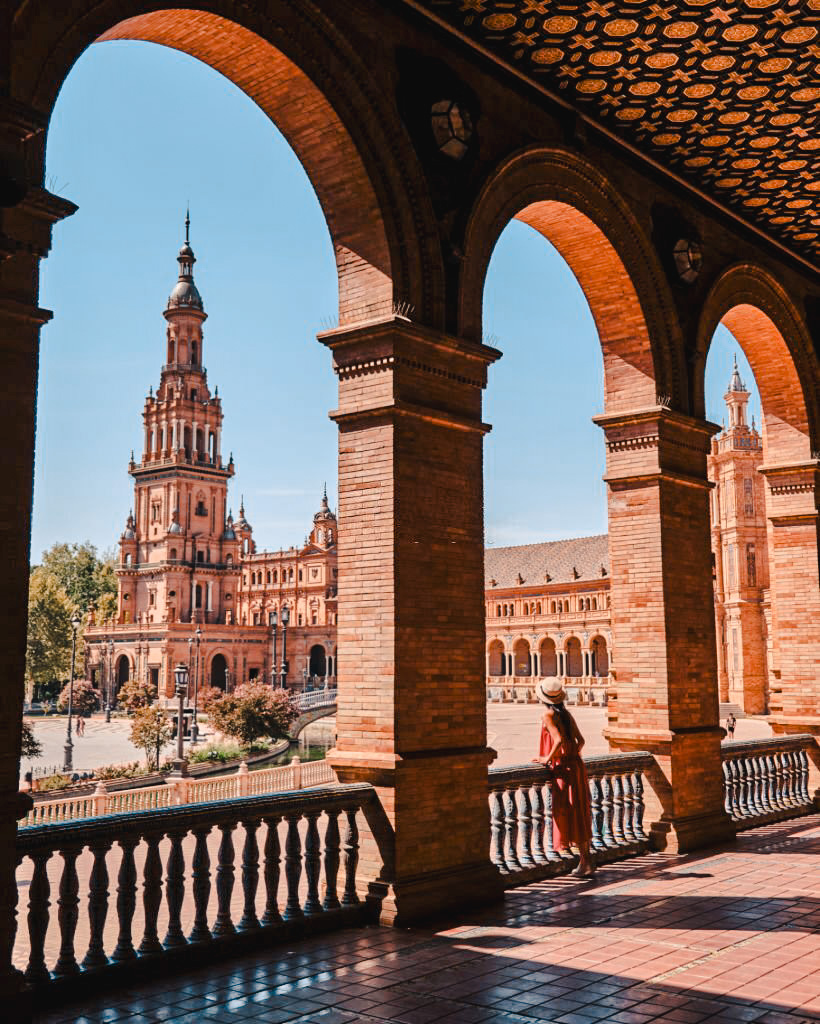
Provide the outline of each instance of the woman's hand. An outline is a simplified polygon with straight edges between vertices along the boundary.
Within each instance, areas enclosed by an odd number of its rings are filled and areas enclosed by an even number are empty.
[[[548,764],[548,759],[545,757],[540,756],[532,758],[532,762],[537,764],[544,765],[544,766]]]

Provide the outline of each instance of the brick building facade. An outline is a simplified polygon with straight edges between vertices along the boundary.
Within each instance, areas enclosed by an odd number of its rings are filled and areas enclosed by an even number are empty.
[[[96,623],[92,614],[85,634],[87,671],[108,704],[114,704],[119,687],[130,677],[153,682],[162,697],[173,695],[173,667],[181,661],[189,666],[190,689],[206,684],[229,689],[237,682],[260,678],[304,686],[308,677],[324,681],[335,674],[336,584],[336,519],[324,494],[304,544],[276,552],[257,551],[242,500],[236,522],[228,506],[227,484],[236,472],[232,455],[225,465],[221,452],[222,408],[217,388],[211,394],[204,365],[204,305],[193,278],[194,253],[189,244],[189,223],[186,217],[186,241],[178,253],[179,277],[165,308],[167,357],[156,394],[150,391],[143,408],[144,444],[141,460],[130,459],[129,472],[134,479],[134,506],[119,541],[118,611],[114,622]]]

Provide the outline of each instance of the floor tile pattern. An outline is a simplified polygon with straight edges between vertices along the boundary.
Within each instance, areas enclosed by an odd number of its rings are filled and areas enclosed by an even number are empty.
[[[349,930],[301,942],[292,949],[275,947],[213,967],[103,995],[41,1014],[36,1024],[136,1024],[209,1022],[276,1024],[426,1024],[440,1021],[449,1024],[713,1024],[814,1024],[820,1017],[820,814],[744,833],[734,845],[690,856],[650,855],[601,869],[594,880],[555,879],[512,890],[503,904],[470,914],[437,929],[392,930],[375,928]]]

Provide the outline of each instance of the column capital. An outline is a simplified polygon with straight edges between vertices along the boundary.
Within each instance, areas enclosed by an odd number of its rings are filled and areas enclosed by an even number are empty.
[[[604,430],[607,450],[607,471],[604,479],[610,486],[620,489],[654,483],[664,480],[704,488],[710,487],[706,474],[706,456],[710,450],[711,436],[722,428],[717,425],[659,405],[614,413],[606,413],[593,417],[593,421]]]
[[[820,459],[810,459],[803,462],[787,464],[765,464],[757,468],[766,480],[769,494],[768,517],[774,526],[812,521],[818,519],[818,497],[820,497]]]

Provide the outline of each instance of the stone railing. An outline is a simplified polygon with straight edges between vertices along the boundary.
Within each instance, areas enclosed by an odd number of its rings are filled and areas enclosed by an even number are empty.
[[[802,734],[749,741],[722,743],[725,809],[739,830],[809,813],[816,809],[810,778],[813,761],[817,756],[817,741],[811,734]]]
[[[292,702],[297,709],[302,712],[333,705],[337,703],[338,688],[334,687],[306,691],[296,694],[291,697]]]
[[[536,703],[535,684],[539,681],[539,677],[529,676],[491,676],[486,676],[487,702],[492,703]],[[609,676],[598,676],[580,677],[566,676],[564,677],[547,677],[552,682],[561,683],[567,692],[567,704],[602,706],[607,704],[607,689],[611,681]]]
[[[277,792],[296,790],[335,783],[336,778],[329,764],[324,760],[303,763],[295,756],[290,764],[250,772],[244,761],[235,773],[198,779],[169,777],[163,785],[109,792],[101,781],[93,793],[60,800],[37,802],[20,823],[20,827],[30,827],[105,815],[128,813]]]
[[[563,857],[554,849],[552,833],[551,770],[543,766],[527,765],[489,770],[491,824],[491,859],[511,887],[535,877],[565,873],[572,869],[578,859]],[[644,852],[648,849],[648,838],[643,826],[644,800],[644,773],[654,762],[651,754],[644,752],[584,758],[589,778],[593,833],[591,846],[596,862],[605,862]]]
[[[169,808],[20,830],[17,840],[20,923],[13,958],[39,996],[57,984],[84,984],[85,975],[120,972],[130,980],[135,971],[182,954],[198,963],[207,951],[245,942],[255,944],[280,931],[289,936],[305,928],[349,925],[365,919],[356,891],[359,828],[356,816],[377,797],[370,785],[354,784],[298,793],[253,797],[201,805]],[[234,867],[241,844],[241,865]],[[51,896],[56,891],[56,914]]]

